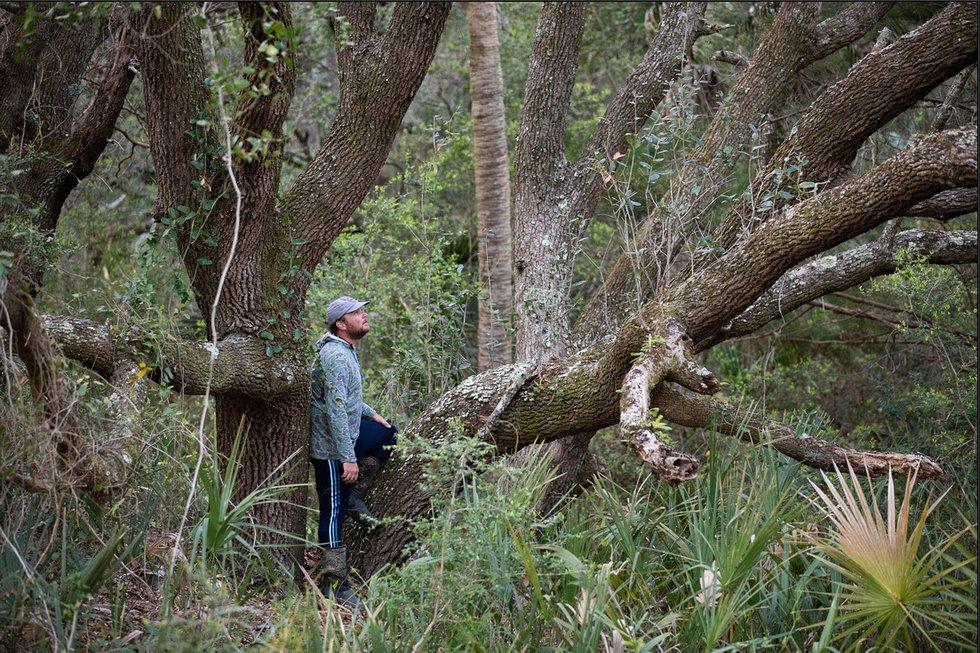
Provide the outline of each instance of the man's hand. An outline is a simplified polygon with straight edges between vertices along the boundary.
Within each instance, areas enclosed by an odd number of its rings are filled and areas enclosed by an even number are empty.
[[[358,464],[355,462],[343,462],[343,466],[341,480],[344,483],[350,484],[356,482],[358,478],[359,472]]]
[[[371,419],[376,422],[381,424],[387,428],[392,428],[388,421],[383,418],[379,413],[375,413]]]

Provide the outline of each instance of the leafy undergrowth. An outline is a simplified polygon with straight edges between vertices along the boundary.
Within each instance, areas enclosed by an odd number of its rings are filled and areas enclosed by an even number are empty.
[[[651,651],[738,650],[811,651],[865,650],[886,645],[892,650],[917,650],[932,641],[938,650],[976,650],[968,631],[976,629],[976,528],[970,516],[937,522],[936,504],[910,483],[900,500],[888,479],[870,485],[818,477],[763,450],[729,449],[712,439],[703,473],[694,481],[674,489],[645,477],[629,488],[604,477],[561,512],[545,516],[535,512],[551,474],[545,459],[524,470],[485,460],[480,445],[457,440],[445,448],[424,453],[455,482],[456,492],[436,497],[437,518],[417,525],[417,543],[408,562],[357,587],[369,609],[356,616],[324,599],[307,582],[270,584],[284,575],[274,557],[244,546],[205,549],[194,540],[206,518],[223,513],[202,505],[197,527],[187,527],[184,542],[176,546],[173,532],[158,531],[148,519],[120,526],[116,537],[98,538],[111,517],[78,498],[62,497],[61,515],[71,501],[79,519],[46,522],[38,516],[50,507],[51,497],[5,495],[9,506],[20,505],[5,533],[3,559],[3,650],[196,651]],[[881,595],[847,539],[866,524],[861,547],[885,546],[869,538],[899,542],[904,524],[915,524],[896,563],[879,557],[923,596],[904,622],[871,602]],[[240,514],[227,526],[247,542],[248,524]],[[315,549],[306,550],[305,575],[314,576]],[[30,514],[57,530],[27,527]],[[868,622],[869,613],[887,616]]]

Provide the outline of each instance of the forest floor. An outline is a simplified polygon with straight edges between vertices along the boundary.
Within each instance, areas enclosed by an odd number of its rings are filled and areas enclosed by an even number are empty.
[[[140,644],[152,639],[167,639],[172,645],[181,632],[195,631],[196,636],[208,640],[212,636],[244,646],[254,644],[275,625],[279,617],[277,606],[286,596],[286,589],[275,585],[255,583],[245,600],[237,599],[217,586],[210,593],[201,588],[180,587],[172,601],[170,616],[163,620],[165,568],[135,565],[120,571],[97,593],[85,602],[73,627],[68,650],[85,651],[111,651],[140,649]],[[12,633],[16,641],[1,643],[0,650],[14,643],[13,651],[44,650],[52,635],[49,625],[52,616],[42,610],[23,622],[30,624],[19,633]],[[304,569],[313,579],[318,562],[318,548],[310,547],[305,552]],[[348,624],[354,615],[338,606],[337,611]],[[168,636],[164,631],[171,629],[173,634]]]

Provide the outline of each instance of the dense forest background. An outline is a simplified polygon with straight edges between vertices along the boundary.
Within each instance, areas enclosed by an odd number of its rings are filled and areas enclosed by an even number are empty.
[[[801,9],[792,3],[594,3],[582,8],[580,45],[554,38],[552,61],[570,51],[567,106],[531,103],[549,19],[561,27],[564,15],[537,2],[496,4],[503,119],[514,198],[514,277],[522,284],[522,246],[569,269],[561,306],[566,334],[527,301],[483,317],[502,325],[489,360],[480,305],[490,294],[477,259],[490,238],[477,214],[471,40],[477,18],[459,3],[431,24],[431,62],[419,59],[418,90],[404,91],[405,115],[392,114],[390,147],[370,141],[399,77],[379,75],[380,96],[365,83],[365,106],[341,92],[372,73],[358,66],[364,29],[425,49],[400,22],[410,3],[370,3],[369,30],[345,3],[297,3],[279,13],[218,2],[159,8],[150,3],[6,3],[0,3],[6,116],[0,118],[0,271],[3,275],[0,512],[0,647],[4,650],[388,650],[403,651],[976,650],[977,398],[976,227],[976,6],[926,2],[873,3],[881,12],[863,16],[849,3],[811,3],[812,23],[855,32],[829,51],[780,72],[785,78],[748,120],[734,110],[745,78],[779,43],[765,40]],[[368,401],[404,433],[399,453],[420,475],[392,468],[388,488],[420,487],[427,503],[408,510],[383,493],[374,497],[392,523],[370,532],[354,529],[367,614],[351,615],[312,590],[313,563],[287,555],[316,537],[305,452],[287,438],[263,464],[247,462],[266,438],[249,407],[307,361],[327,304],[343,293],[370,300],[372,331],[358,347]],[[674,342],[656,315],[635,339],[623,337],[659,293],[677,306],[702,292],[712,306],[738,300],[740,290],[679,285],[703,270],[725,270],[727,215],[743,207],[761,226],[813,212],[894,193],[891,178],[872,177],[892,164],[913,190],[898,212],[851,229],[845,215],[824,230],[850,234],[809,251],[773,239],[761,252],[794,251],[793,271],[843,270],[856,251],[888,260],[729,337],[694,326],[701,313],[687,309],[688,356],[715,413],[684,418],[657,394],[633,424],[627,383],[621,414],[590,419],[531,405],[550,426],[519,431],[521,397],[569,397],[618,394],[632,362],[617,375],[612,394],[596,379],[577,390],[548,387],[575,370],[574,351],[621,344],[631,362]],[[529,205],[550,200],[533,167],[551,123],[531,115],[560,115],[555,147],[571,162],[586,160],[612,105],[656,39],[701,10],[704,32],[677,42],[661,95],[623,147],[595,155],[593,206],[561,255],[527,238]],[[194,142],[188,195],[179,196],[162,129],[194,80],[160,81],[180,66],[164,37],[133,42],[135,19],[193,31],[203,52],[201,79],[208,95],[173,132]],[[859,73],[908,37],[949,44],[948,66],[897,74],[914,88],[868,128],[860,101],[838,98],[853,80],[893,103]],[[224,315],[209,310],[226,250],[234,194],[239,182],[272,198],[247,209],[282,226],[241,240],[280,267],[251,267],[265,295],[251,303],[247,267],[231,270],[225,297],[248,297]],[[643,223],[658,214],[662,232],[684,231],[678,207],[685,196],[699,217],[663,269],[626,274],[636,296],[618,308],[596,309],[623,261],[656,258]],[[822,176],[807,166],[825,151],[808,143],[806,118],[837,102],[829,140],[855,139],[853,156]],[[837,452],[894,452],[895,474],[840,470],[805,447],[818,440]],[[258,349],[197,383],[192,370],[201,351],[236,345],[231,331],[252,336]],[[326,196],[301,203],[315,170],[362,180],[348,211]],[[960,139],[933,158],[957,167],[931,186],[898,165],[944,139]],[[634,451],[638,432],[648,433],[677,460],[698,462],[678,479]],[[71,149],[73,137],[117,96],[118,104],[94,154]],[[75,176],[50,219],[44,184],[27,184],[44,167]],[[340,220],[315,257],[302,230],[320,211]],[[323,163],[342,128],[369,153]],[[267,432],[295,430],[307,416],[289,403]],[[35,327],[50,338],[51,350],[36,360],[25,334]],[[228,398],[238,376],[262,377],[268,386]],[[19,76],[32,59],[41,72],[18,101]],[[666,377],[689,389],[675,368],[642,385],[646,396]],[[283,96],[279,127],[262,128],[266,115]],[[109,84],[117,71],[129,81],[114,97]],[[90,53],[77,63],[54,43]],[[966,190],[936,209],[926,200]],[[565,448],[523,444],[569,438]],[[123,341],[107,359],[99,342]],[[466,393],[486,377],[488,396]],[[806,242],[805,225],[787,228]],[[747,221],[744,233],[769,233]]]

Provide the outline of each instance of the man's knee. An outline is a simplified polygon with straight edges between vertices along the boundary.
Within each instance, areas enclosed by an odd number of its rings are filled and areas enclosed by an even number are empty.
[[[362,418],[358,438],[355,447],[355,452],[359,460],[368,455],[382,460],[388,456],[390,452],[388,449],[395,444],[395,434],[398,430],[394,427],[387,427],[370,419]]]

